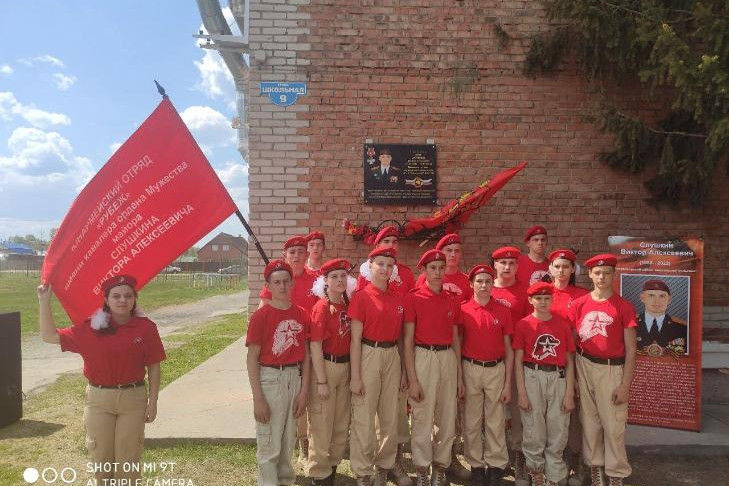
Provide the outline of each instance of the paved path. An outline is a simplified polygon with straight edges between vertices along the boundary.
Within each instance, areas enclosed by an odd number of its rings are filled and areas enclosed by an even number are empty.
[[[160,393],[157,418],[154,423],[146,425],[145,436],[147,441],[158,443],[182,439],[204,439],[217,442],[255,442],[255,423],[253,417],[253,403],[247,373],[246,361],[247,349],[244,345],[243,337],[219,353],[185,375],[166,386]]]
[[[24,394],[35,391],[56,381],[61,374],[73,372],[80,372],[83,368],[83,362],[80,356],[74,353],[62,352],[57,345],[43,343],[38,336],[26,336],[21,344],[22,362],[22,381]],[[184,304],[162,307],[150,312],[149,317],[157,324],[160,334],[163,338],[171,333],[180,331],[188,327],[210,321],[221,315],[245,312],[247,307],[248,291],[231,294],[219,295],[194,302]]]

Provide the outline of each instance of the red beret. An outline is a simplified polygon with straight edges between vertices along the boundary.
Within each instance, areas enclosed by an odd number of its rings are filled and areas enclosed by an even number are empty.
[[[384,256],[392,258],[396,260],[397,251],[393,248],[375,248],[369,253],[368,258],[374,258],[378,256]]]
[[[102,283],[101,287],[104,293],[108,291],[112,288],[121,285],[126,285],[131,287],[136,290],[137,285],[137,281],[134,277],[127,275],[118,275],[108,279]]]
[[[524,240],[526,242],[527,242],[533,237],[537,235],[547,235],[547,231],[546,228],[540,225],[535,225],[528,229],[525,235]]]
[[[514,247],[506,246],[508,247],[503,247],[499,248],[493,252],[491,256],[495,260],[507,258],[511,258],[516,259],[521,253],[518,248]]]
[[[296,246],[301,246],[305,247],[307,246],[307,242],[306,237],[300,236],[295,236],[290,238],[284,243],[283,251],[284,250],[285,252],[288,248]]]
[[[387,237],[394,236],[399,238],[400,232],[398,228],[394,226],[386,226],[379,231],[376,236],[374,242],[375,245],[379,244],[381,240]]]
[[[538,281],[528,287],[527,292],[527,296],[531,297],[537,295],[552,295],[554,292],[554,288],[551,284],[546,282]]]
[[[442,237],[438,242],[435,247],[438,250],[442,250],[446,246],[457,243],[460,244],[461,240],[458,234],[451,233]]]
[[[592,268],[598,266],[606,266],[615,267],[617,264],[617,259],[614,255],[610,254],[598,254],[587,260],[585,264],[588,268]]]
[[[352,267],[351,263],[345,259],[335,259],[327,261],[323,264],[319,270],[320,274],[326,276],[330,272],[336,270],[344,270],[349,271]]]
[[[423,254],[418,262],[417,267],[424,267],[429,263],[435,261],[445,261],[445,254],[441,250],[437,249],[432,249],[427,251]]]
[[[530,240],[532,236],[543,235],[547,236],[547,228],[543,227],[545,226],[536,225],[529,228],[524,236],[524,243]]]
[[[551,262],[557,259],[565,259],[569,260],[573,263],[575,263],[577,258],[574,252],[568,249],[557,249],[550,253],[547,259]]]
[[[321,239],[319,240],[325,241],[325,237],[323,232],[318,231],[314,231],[305,236],[305,240],[307,243],[312,240],[317,239]]]
[[[654,280],[648,280],[644,282],[643,287],[643,291],[651,290],[664,291],[670,295],[670,289],[664,281],[660,280],[652,279]]]
[[[269,262],[266,266],[264,270],[264,279],[267,281],[272,272],[279,271],[287,271],[293,277],[293,271],[290,265],[281,259],[274,259]]]
[[[468,277],[469,281],[473,280],[477,274],[484,273],[488,273],[493,279],[495,276],[495,270],[491,266],[484,264],[480,264],[473,267],[469,272]]]

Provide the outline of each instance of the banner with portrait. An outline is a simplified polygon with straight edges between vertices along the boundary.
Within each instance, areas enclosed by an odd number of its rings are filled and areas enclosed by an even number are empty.
[[[631,387],[628,423],[699,431],[701,427],[701,369],[703,302],[703,242],[700,238],[658,239],[618,236],[611,236],[609,240],[611,252],[618,257],[615,282],[616,290],[635,307],[637,318],[638,354],[635,373]]]

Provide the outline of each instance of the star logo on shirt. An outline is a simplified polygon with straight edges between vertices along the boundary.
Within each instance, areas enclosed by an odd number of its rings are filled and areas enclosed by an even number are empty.
[[[457,295],[461,295],[463,293],[461,289],[458,285],[455,284],[450,282],[447,282],[442,285],[443,289],[444,289]]]
[[[550,334],[542,334],[536,339],[532,353],[532,357],[537,360],[542,360],[550,356],[557,357],[556,347],[560,345],[560,341]]]
[[[502,298],[497,298],[496,301],[497,302],[502,305],[508,308],[511,308],[512,305],[511,302],[506,299]]]
[[[274,335],[272,350],[273,356],[279,356],[293,346],[299,346],[299,343],[297,339],[298,334],[303,330],[303,325],[294,319],[280,321]]]
[[[401,305],[397,306],[397,311],[399,314],[403,314],[404,313],[404,309],[403,306],[399,306]]]
[[[613,318],[604,312],[600,311],[591,311],[583,317],[579,329],[579,335],[582,341],[588,340],[595,336],[600,336],[607,337],[607,327],[613,323]]]
[[[343,337],[350,333],[351,325],[351,319],[348,315],[346,311],[341,311],[339,315],[339,324],[338,333],[339,337]]]

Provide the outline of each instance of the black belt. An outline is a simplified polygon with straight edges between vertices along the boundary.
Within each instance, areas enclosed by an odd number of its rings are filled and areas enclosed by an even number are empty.
[[[286,368],[297,367],[297,369],[300,365],[300,362],[294,362],[296,363],[280,364],[266,364],[260,363],[259,362],[260,366],[282,370]]]
[[[502,362],[503,362],[503,358],[500,358],[496,360],[488,361],[477,360],[469,357],[463,356],[462,355],[462,359],[464,360],[483,367],[493,367]]]
[[[325,353],[323,353],[323,359],[335,363],[346,363],[350,362],[350,355],[348,354],[339,356]]]
[[[393,347],[398,343],[395,341],[375,341],[362,337],[361,340],[362,343],[375,348],[389,348]]]
[[[548,372],[561,371],[565,370],[564,366],[551,365],[547,364],[539,364],[531,362],[524,361],[523,365],[531,369],[544,371]]]
[[[579,352],[583,357],[595,363],[614,366],[623,365],[625,364],[625,357],[607,358],[603,358],[591,356],[586,354],[580,349]]]
[[[89,385],[96,388],[103,389],[125,389],[132,388],[141,387],[145,386],[145,380],[141,380],[133,383],[129,383],[114,385],[99,385],[89,382]]]
[[[419,344],[415,344],[415,346],[433,351],[439,351],[446,350],[451,348],[451,345],[437,345]]]

